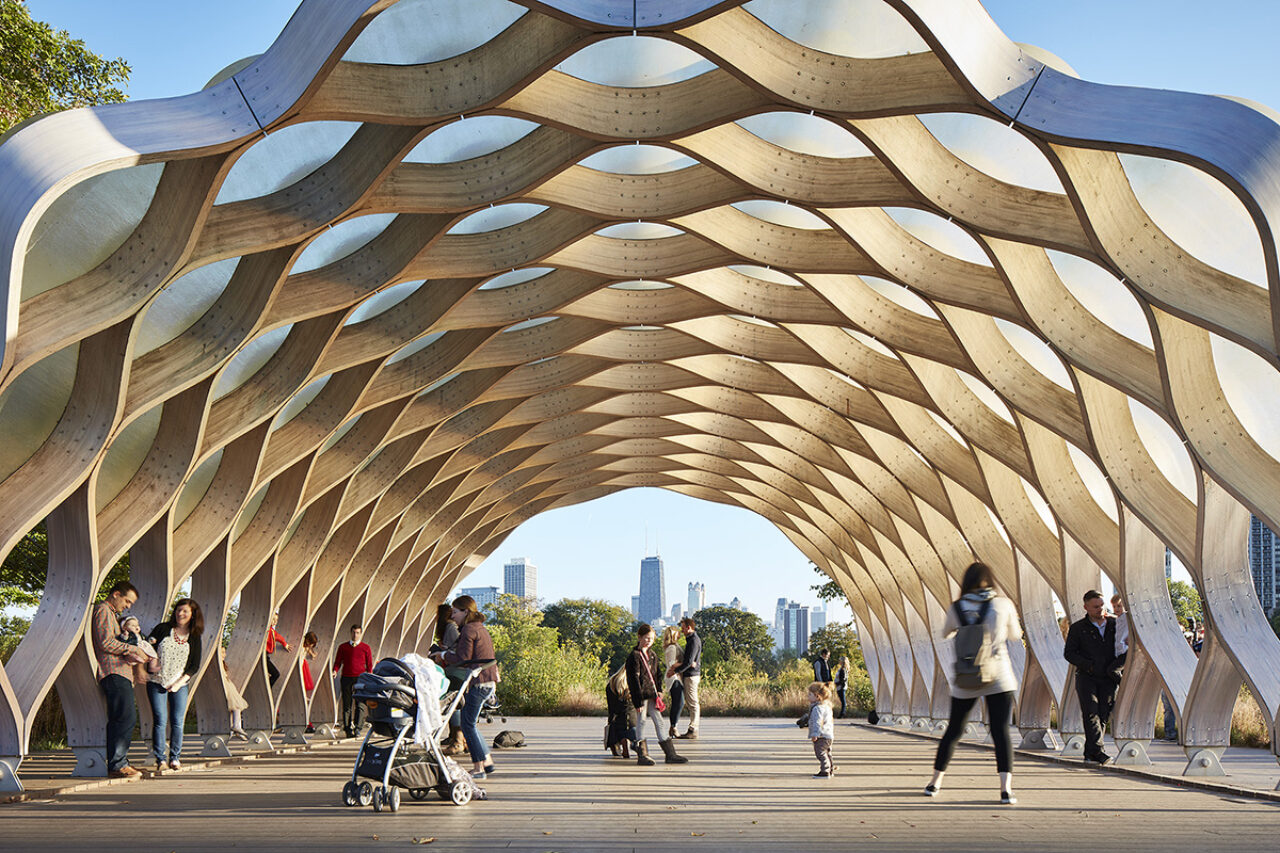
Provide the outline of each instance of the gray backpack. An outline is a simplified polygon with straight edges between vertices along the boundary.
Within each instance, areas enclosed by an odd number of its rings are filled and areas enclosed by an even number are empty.
[[[983,601],[973,622],[968,622],[965,613],[957,602],[953,605],[960,625],[955,635],[954,646],[956,657],[954,668],[954,685],[960,689],[975,690],[991,685],[997,679],[996,652],[992,639],[985,626],[986,617],[991,608],[991,600]]]

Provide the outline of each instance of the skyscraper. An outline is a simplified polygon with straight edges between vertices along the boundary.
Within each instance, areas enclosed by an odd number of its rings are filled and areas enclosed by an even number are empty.
[[[641,564],[639,593],[640,603],[638,618],[645,622],[653,622],[663,617],[667,609],[666,605],[664,565],[660,556],[644,557]]]
[[[809,616],[809,620],[810,634],[826,627],[827,621],[827,610],[823,607],[819,606],[811,608]]]
[[[488,586],[486,587],[477,587],[461,588],[458,595],[467,595],[473,598],[479,608],[496,603],[499,592],[498,586]]]
[[[504,567],[504,592],[524,598],[537,599],[537,567],[526,558],[522,557],[515,557],[508,560]]]
[[[1257,518],[1251,516],[1248,548],[1251,575],[1259,601],[1264,611],[1270,615],[1277,604],[1277,569],[1280,564],[1280,538]]]
[[[638,594],[631,597],[630,609],[633,617],[639,619],[641,597]]]
[[[736,596],[729,602],[729,607],[732,609],[739,610],[743,609],[740,598]]]
[[[804,655],[808,652],[809,626],[809,607],[795,602],[788,602],[786,608],[783,612],[782,635],[782,648],[789,650],[793,650],[799,655]]]
[[[706,587],[704,583],[694,582],[688,583],[687,610],[688,614],[692,615],[705,607],[706,593]]]
[[[684,615],[683,604],[679,602],[672,605],[670,613],[670,619],[672,623],[678,623]]]

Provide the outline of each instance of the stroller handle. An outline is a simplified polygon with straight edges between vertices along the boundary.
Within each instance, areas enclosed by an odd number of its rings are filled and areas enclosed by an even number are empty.
[[[480,659],[460,662],[455,666],[464,667],[476,671],[484,669],[496,663],[496,659],[491,658],[489,659]]]

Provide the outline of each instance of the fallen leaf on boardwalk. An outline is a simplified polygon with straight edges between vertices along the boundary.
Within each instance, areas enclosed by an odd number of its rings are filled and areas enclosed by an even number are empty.
[[[754,824],[758,824],[758,821],[756,820],[752,820],[751,822],[754,826]]]
[[[424,845],[432,843],[436,841],[436,837],[416,837],[412,839],[414,844]]]
[[[694,837],[700,837],[705,836],[705,833],[691,832],[690,835]]]
[[[543,831],[543,834],[546,835],[551,835],[554,833],[551,831]]]
[[[372,840],[377,841],[379,840],[379,836],[375,834],[375,835],[372,836]]]

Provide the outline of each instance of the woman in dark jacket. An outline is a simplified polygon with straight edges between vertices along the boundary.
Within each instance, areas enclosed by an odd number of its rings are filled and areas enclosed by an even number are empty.
[[[454,618],[454,610],[450,604],[443,603],[438,606],[434,636],[434,642],[430,652],[442,654],[455,651],[460,633],[458,625]],[[444,755],[455,755],[467,748],[461,726],[461,709],[454,712],[449,721],[449,733],[443,744],[442,750]]]
[[[157,772],[166,768],[175,771],[181,770],[180,755],[183,743],[183,732],[191,678],[197,673],[201,662],[204,621],[200,607],[193,599],[184,598],[175,603],[170,619],[155,626],[148,638],[157,651],[159,665],[157,671],[149,674],[146,687],[153,714],[153,735],[152,742]]]
[[[487,774],[496,771],[487,747],[477,729],[477,722],[483,706],[494,695],[498,678],[497,664],[490,664],[473,677],[467,691],[461,713],[462,733],[473,762],[473,778],[485,778]],[[496,656],[492,639],[484,625],[485,617],[478,609],[475,600],[470,596],[463,595],[452,601],[452,620],[460,626],[456,648],[436,656],[444,665],[450,666],[484,660],[495,660]]]
[[[638,642],[627,660],[626,675],[632,705],[636,711],[636,743],[637,761],[639,765],[650,766],[656,763],[649,757],[646,743],[642,738],[646,718],[651,720],[667,763],[686,763],[688,759],[676,754],[674,745],[668,737],[663,718],[657,707],[658,692],[657,684],[661,676],[655,656],[649,651],[655,640],[654,631],[649,624],[640,624],[637,629]]]
[[[635,739],[635,712],[631,705],[629,690],[627,684],[627,669],[625,665],[612,674],[606,683],[607,725],[605,740],[605,747],[614,755],[629,759],[628,742]]]

